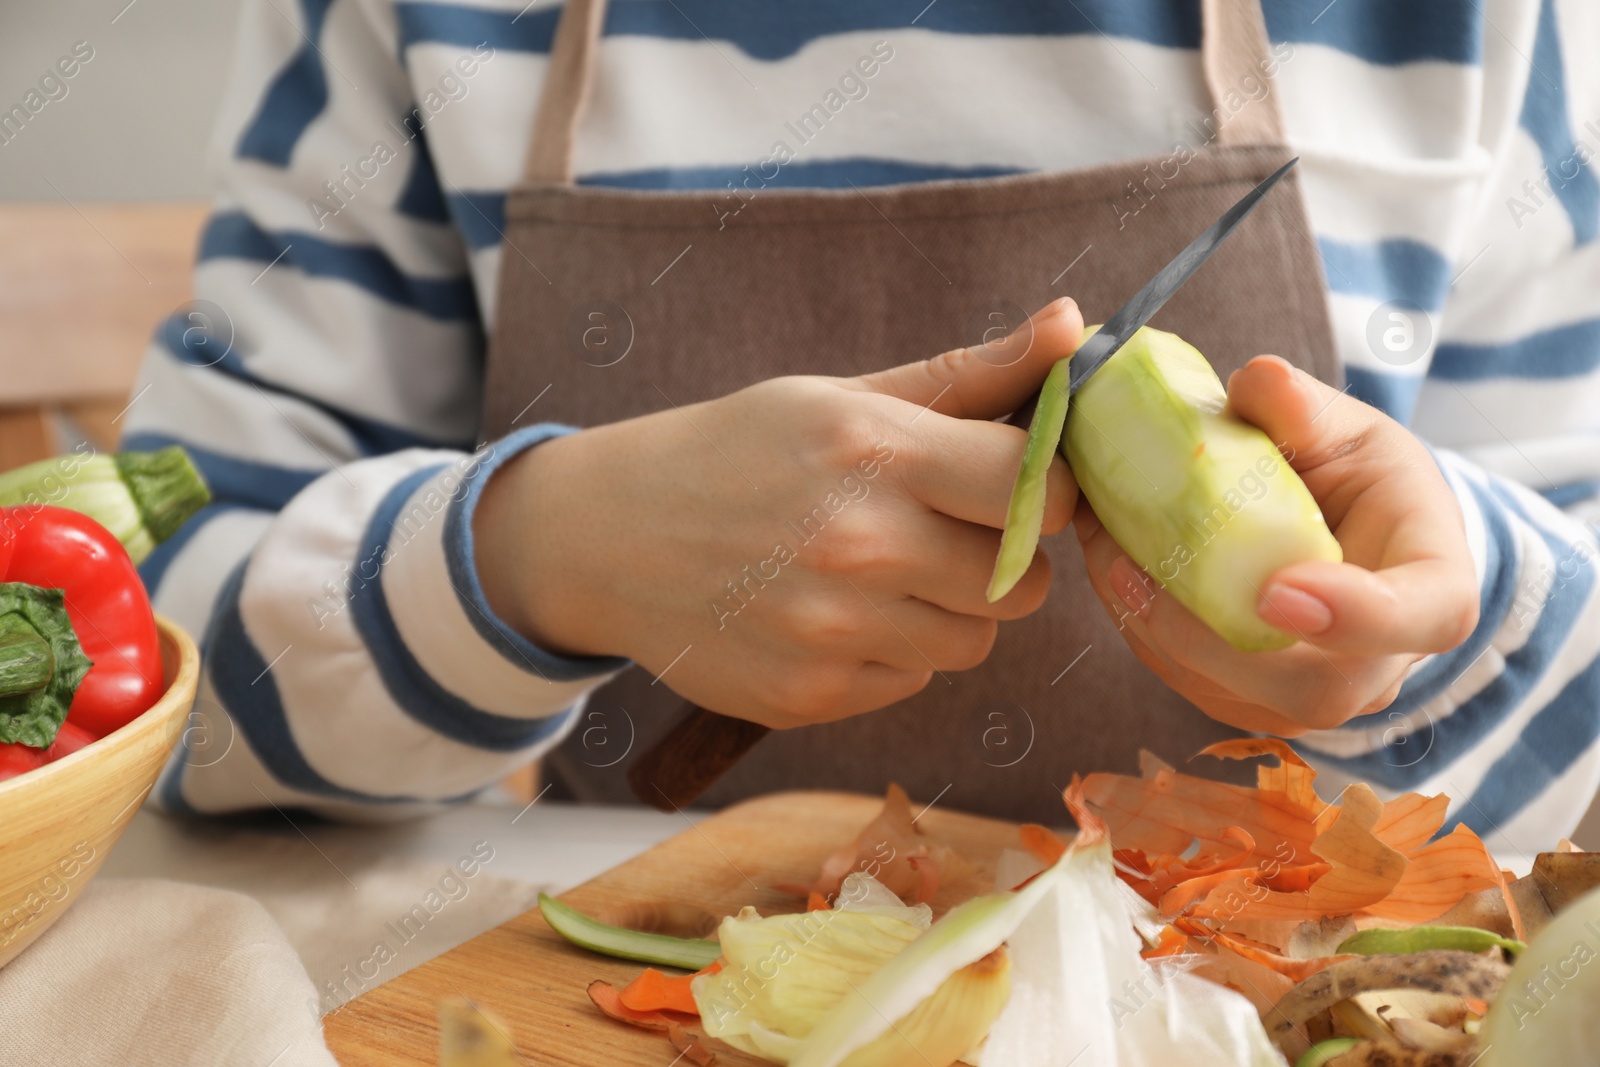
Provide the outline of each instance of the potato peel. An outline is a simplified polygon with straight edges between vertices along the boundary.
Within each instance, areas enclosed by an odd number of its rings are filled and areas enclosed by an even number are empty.
[[[1498,993],[1511,969],[1505,962],[1468,952],[1437,950],[1401,956],[1373,956],[1341,961],[1315,973],[1296,986],[1261,1017],[1271,1037],[1281,1050],[1295,1055],[1308,1045],[1298,1028],[1340,1002],[1361,993],[1380,990],[1413,989],[1490,1001]]]

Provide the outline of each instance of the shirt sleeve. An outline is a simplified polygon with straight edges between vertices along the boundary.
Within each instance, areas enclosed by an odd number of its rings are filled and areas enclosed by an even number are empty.
[[[472,517],[481,487],[500,463],[570,428],[538,424],[475,450],[485,340],[467,248],[447,214],[385,4],[246,4],[234,71],[211,152],[219,193],[200,243],[192,302],[176,310],[155,332],[128,417],[124,448],[184,444],[210,482],[216,499],[142,566],[156,606],[202,640],[203,672],[195,713],[154,794],[167,809],[190,814],[294,806],[346,817],[389,817],[470,796],[556,744],[573,723],[584,695],[626,664],[612,658],[568,659],[540,650],[495,618],[473,564]]]
[[[1366,780],[1394,792],[1449,793],[1452,822],[1470,826],[1507,862],[1527,862],[1573,832],[1600,784],[1600,585],[1595,578],[1600,549],[1594,527],[1517,482],[1495,475],[1454,453],[1439,451],[1435,456],[1461,506],[1480,581],[1480,622],[1471,636],[1454,651],[1425,658],[1412,669],[1396,701],[1382,712],[1358,718],[1340,729],[1309,734],[1296,742],[1303,752],[1337,781]]]

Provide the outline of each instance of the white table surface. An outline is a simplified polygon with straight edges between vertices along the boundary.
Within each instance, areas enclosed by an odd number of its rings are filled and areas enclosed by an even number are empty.
[[[688,828],[700,813],[668,815],[641,808],[585,806],[547,800],[522,807],[504,797],[455,808],[428,818],[393,824],[330,824],[292,813],[237,820],[193,821],[170,818],[147,808],[137,813],[96,878],[166,879],[235,891],[256,898],[279,923],[319,991],[344,984],[323,1003],[323,1011],[334,1010],[350,998],[534,907],[540,890],[559,892],[589,879]],[[351,984],[346,965],[371,953],[375,941],[392,939],[396,921],[413,914],[427,921],[420,935],[395,942],[394,962],[383,966],[380,979]],[[463,867],[463,859],[475,852],[485,863]]]
[[[423,819],[393,824],[335,825],[289,815],[280,821],[270,818],[249,822],[247,832],[271,834],[305,842],[332,852],[448,864],[478,840],[491,841],[496,853],[491,869],[495,875],[562,891],[589,879],[684,830],[706,813],[666,814],[639,807],[611,807],[542,800],[526,808],[507,801],[469,804]],[[102,876],[164,877],[185,882],[203,860],[209,842],[228,836],[231,824],[193,823],[172,819],[145,808],[138,813],[102,868]]]

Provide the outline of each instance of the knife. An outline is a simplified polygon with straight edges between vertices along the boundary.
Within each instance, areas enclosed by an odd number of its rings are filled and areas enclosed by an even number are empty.
[[[1296,156],[1259,183],[1181,251],[1123,305],[1074,353],[1070,366],[1069,392],[1075,394],[1088,379],[1109,360],[1138,329],[1142,328],[1176,291],[1190,279],[1262,200],[1268,191],[1300,161]]]
[[[661,810],[675,811],[694,801],[770,731],[766,726],[715,713],[685,701],[686,715],[631,765],[627,776],[636,798]],[[1069,391],[1074,393],[1191,278],[1271,190],[1300,160],[1296,156],[1255,186],[1166,265],[1076,350],[1070,364]]]

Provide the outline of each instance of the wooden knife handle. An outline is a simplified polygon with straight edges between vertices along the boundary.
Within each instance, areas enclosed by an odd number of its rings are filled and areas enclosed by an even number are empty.
[[[689,805],[700,796],[770,731],[768,726],[714,713],[685,701],[686,714],[655,744],[636,759],[629,769],[628,779],[634,795],[643,802],[664,811],[673,811]]]

